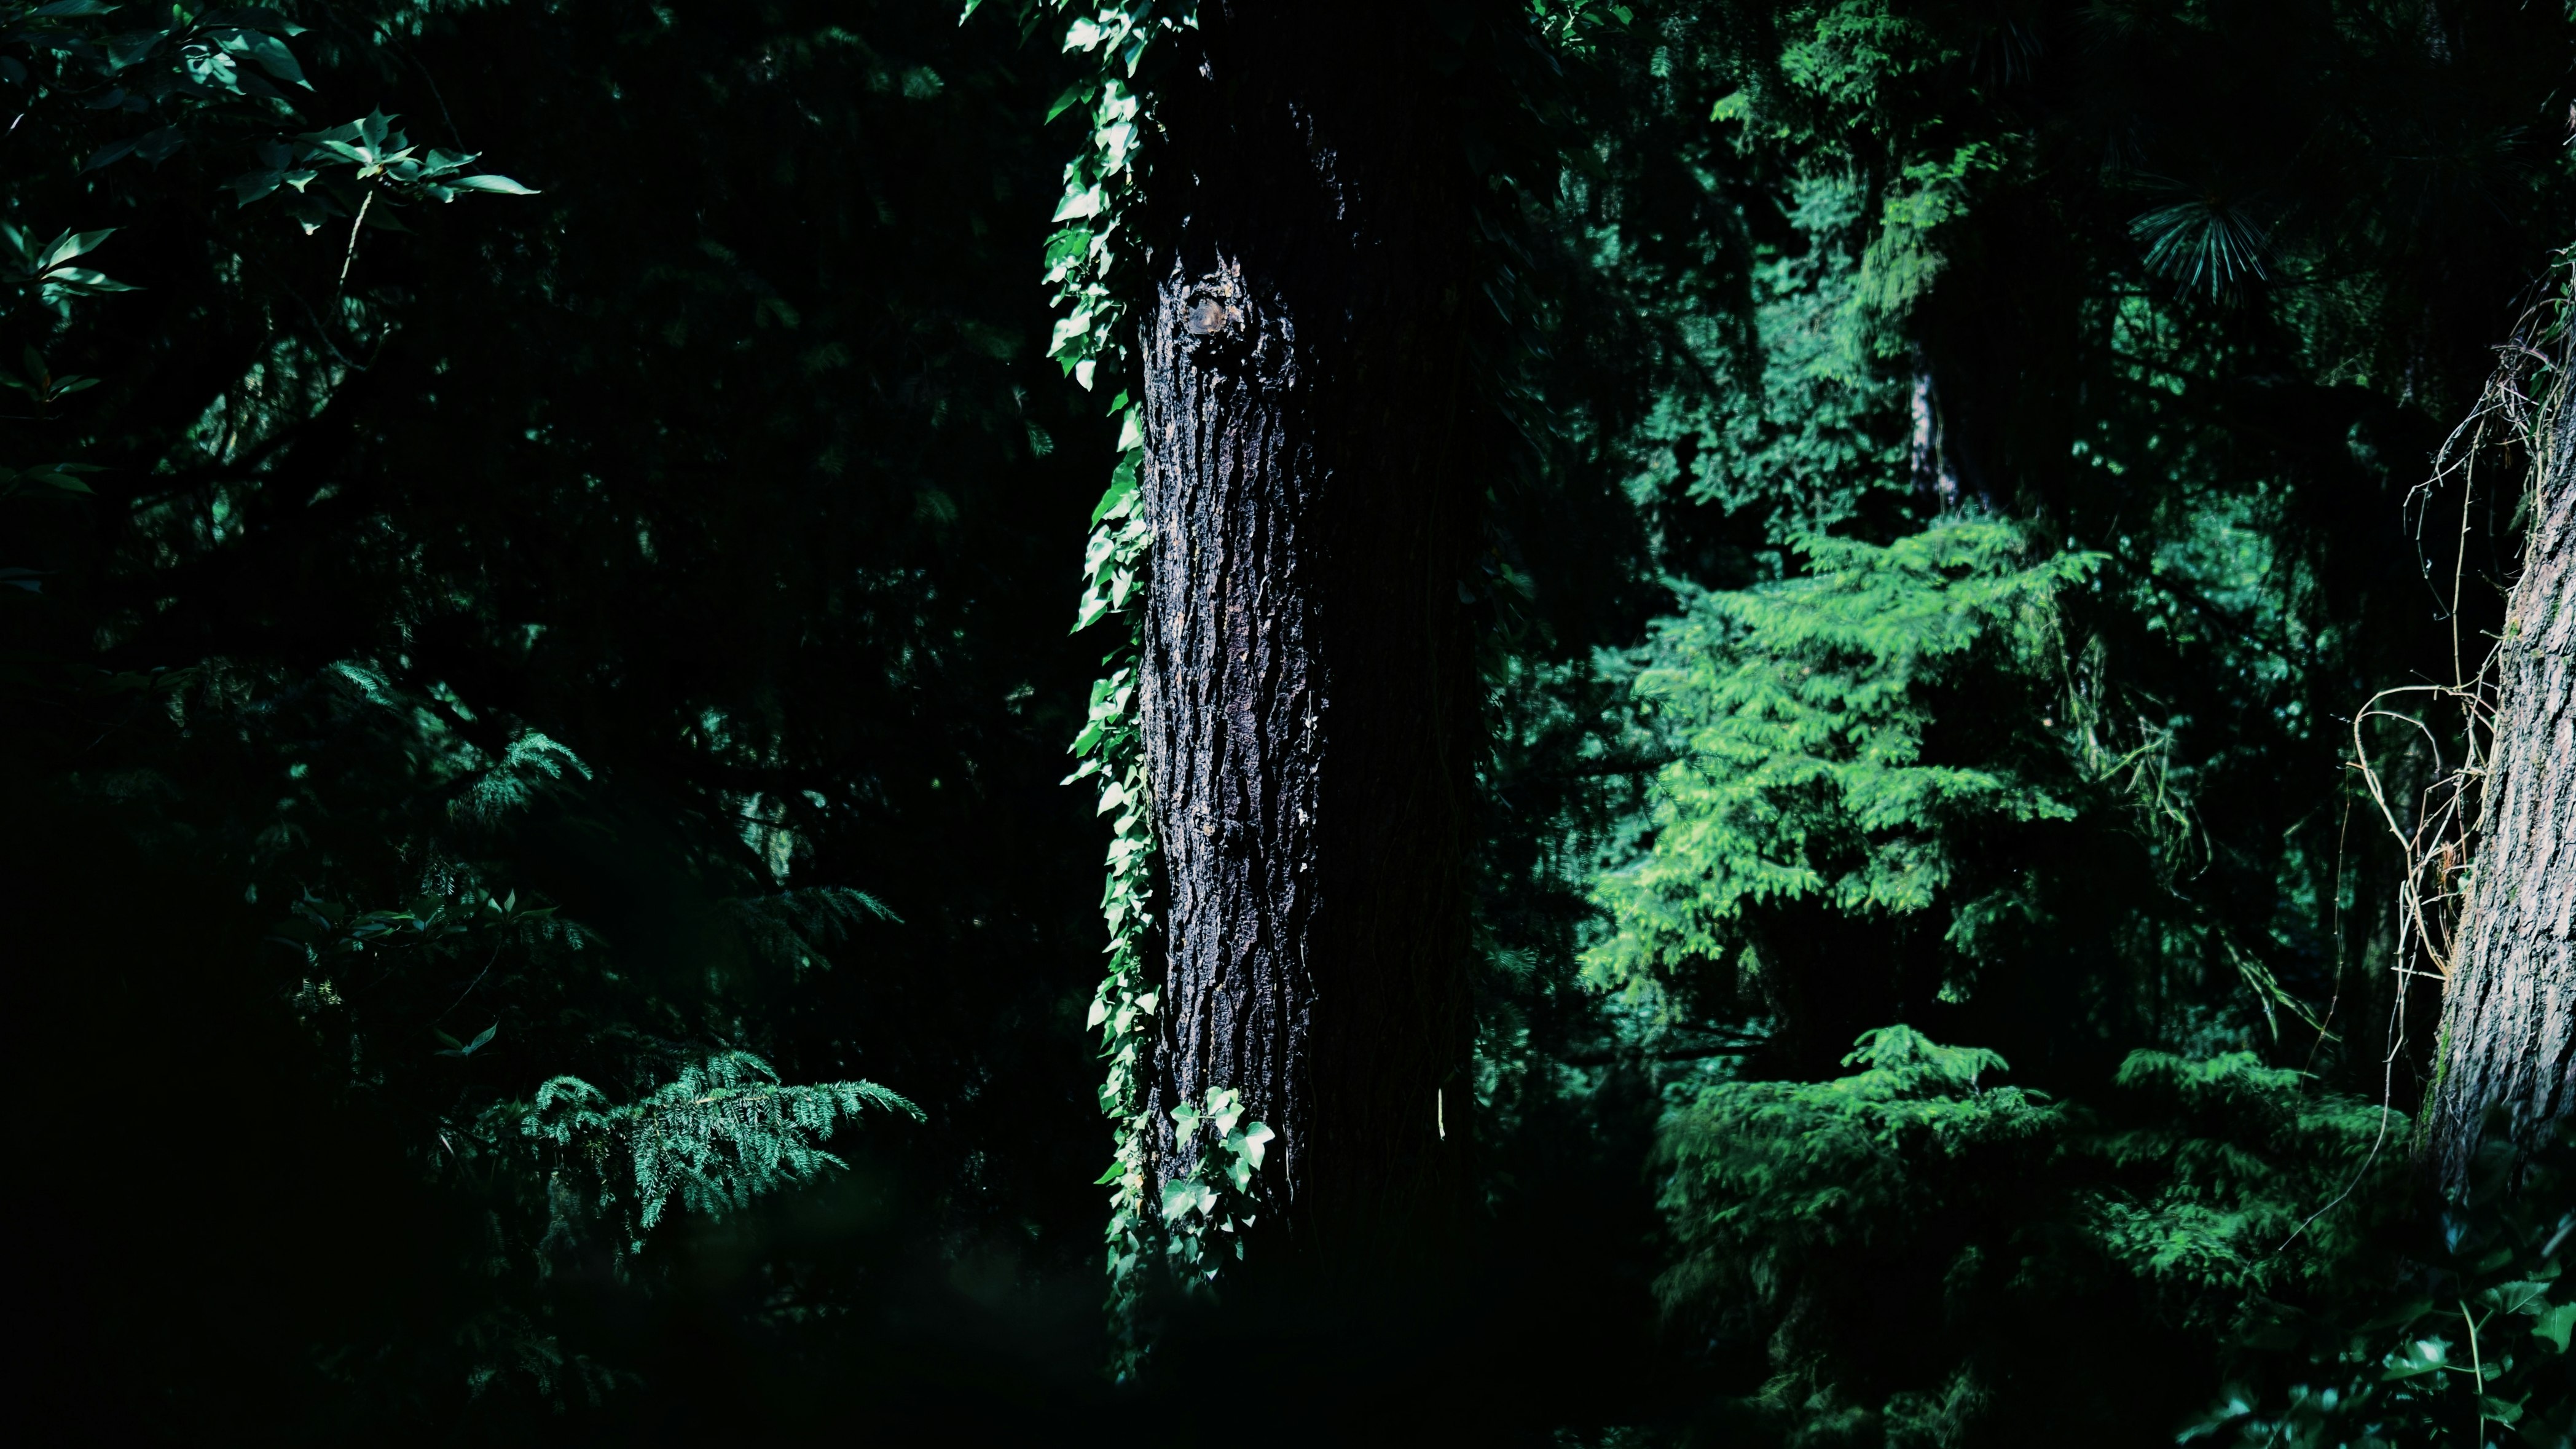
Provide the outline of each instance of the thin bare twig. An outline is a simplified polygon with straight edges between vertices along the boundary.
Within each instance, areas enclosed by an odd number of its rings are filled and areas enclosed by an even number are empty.
[[[354,218],[344,258],[344,264],[335,289],[335,298],[344,288],[353,263],[359,240],[359,234],[367,215],[377,188],[371,186],[367,189],[359,209]]]

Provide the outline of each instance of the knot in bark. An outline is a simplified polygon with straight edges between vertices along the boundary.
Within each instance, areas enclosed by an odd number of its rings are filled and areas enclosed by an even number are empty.
[[[1191,360],[1204,366],[1242,358],[1251,351],[1252,329],[1249,302],[1239,273],[1220,269],[1201,278],[1183,292],[1177,318],[1181,339]]]

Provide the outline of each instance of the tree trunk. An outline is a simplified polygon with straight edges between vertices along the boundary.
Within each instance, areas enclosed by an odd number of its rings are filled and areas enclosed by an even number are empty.
[[[1404,10],[1221,1],[1208,4],[1157,109],[1164,129],[1146,184],[1157,296],[1142,329],[1145,510],[1154,535],[1142,667],[1142,737],[1163,875],[1163,1008],[1148,1092],[1157,1185],[1189,1167],[1198,1146],[1176,1136],[1170,1109],[1226,1086],[1278,1134],[1260,1185],[1266,1229],[1337,1253],[1438,1237],[1463,1205],[1462,1143],[1471,1045],[1462,836],[1475,732],[1471,643],[1461,599],[1478,517],[1469,481],[1489,430],[1474,430],[1463,325],[1469,178],[1416,22]]]
[[[2500,690],[2478,861],[2446,996],[2425,1145],[2443,1184],[2463,1184],[2489,1108],[2505,1108],[2515,1140],[2525,1146],[2576,1109],[2576,698],[2576,411],[2562,367],[2529,441],[2534,458],[2533,525],[2500,646]]]

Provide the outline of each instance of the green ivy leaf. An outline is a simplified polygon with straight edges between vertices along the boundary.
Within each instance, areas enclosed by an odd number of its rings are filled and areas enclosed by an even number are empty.
[[[2571,1333],[2576,1333],[2576,1302],[2557,1304],[2539,1315],[2532,1327],[2532,1334],[2563,1354],[2569,1350]]]

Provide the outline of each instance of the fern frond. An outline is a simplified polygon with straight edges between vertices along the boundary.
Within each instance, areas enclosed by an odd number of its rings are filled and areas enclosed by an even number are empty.
[[[621,1149],[630,1175],[634,1236],[656,1227],[675,1197],[683,1210],[718,1216],[743,1208],[764,1194],[847,1164],[822,1146],[839,1126],[873,1108],[927,1120],[919,1106],[887,1088],[860,1079],[794,1087],[782,1083],[769,1063],[746,1051],[725,1051],[683,1067],[679,1075],[630,1105],[612,1106],[601,1091],[576,1077],[560,1076],[541,1085],[521,1124],[522,1134],[568,1148],[588,1147],[595,1159]]]
[[[876,897],[849,886],[818,886],[733,898],[725,904],[761,956],[801,968],[814,965],[831,966],[828,948],[852,936],[858,926],[871,920],[900,924],[902,918]]]

